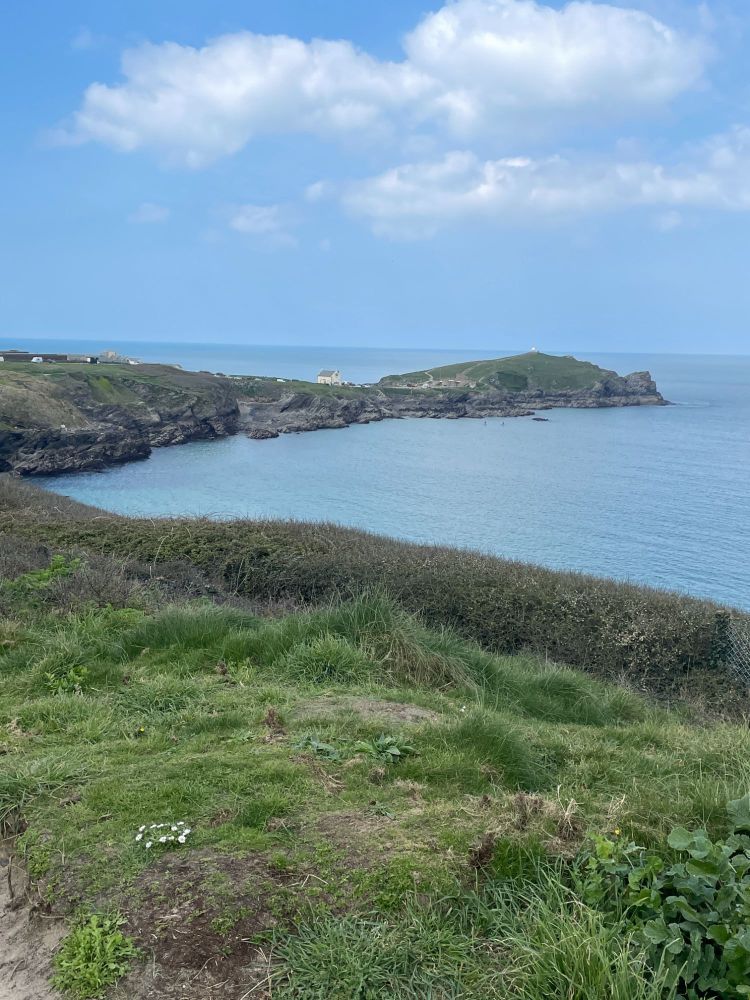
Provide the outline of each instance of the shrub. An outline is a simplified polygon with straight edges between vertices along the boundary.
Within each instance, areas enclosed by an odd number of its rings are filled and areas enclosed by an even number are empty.
[[[632,843],[624,845],[605,837],[596,837],[583,865],[580,888],[586,902],[614,914],[632,928],[647,951],[652,967],[664,973],[666,985],[680,989],[680,995],[692,1000],[706,996],[736,1000],[750,995],[750,804],[750,795],[729,803],[730,832],[726,840],[713,842],[704,830],[692,831],[675,827],[667,841],[678,858],[674,862],[656,852],[648,852]]]
[[[319,604],[379,587],[433,627],[448,627],[494,651],[512,654],[523,649],[617,680],[624,676],[646,690],[668,696],[679,695],[695,672],[699,674],[694,686],[716,684],[718,698],[726,695],[729,673],[715,670],[726,662],[728,611],[710,602],[579,574],[559,572],[461,550],[414,545],[326,524],[237,521],[229,523],[182,519],[142,520],[101,515],[94,522],[91,510],[78,505],[63,520],[48,502],[46,514],[43,493],[19,483],[24,500],[14,505],[13,484],[0,484],[0,502],[14,513],[6,529],[52,546],[76,547],[152,564],[190,563],[224,589],[260,602]]]

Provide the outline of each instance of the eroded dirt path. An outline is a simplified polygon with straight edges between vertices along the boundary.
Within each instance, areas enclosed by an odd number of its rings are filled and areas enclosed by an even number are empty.
[[[51,959],[64,933],[62,921],[32,915],[25,897],[26,880],[25,872],[14,862],[11,843],[0,841],[0,1000],[58,1000],[59,994],[50,987]]]

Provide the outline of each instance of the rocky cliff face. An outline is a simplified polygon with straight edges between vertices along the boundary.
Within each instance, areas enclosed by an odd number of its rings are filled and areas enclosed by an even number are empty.
[[[500,390],[471,390],[442,392],[431,390],[416,390],[412,392],[385,392],[375,387],[369,392],[357,397],[337,397],[334,393],[324,396],[302,392],[294,392],[276,399],[258,399],[240,402],[240,425],[252,438],[263,439],[286,433],[345,427],[352,424],[410,417],[425,417],[449,419],[530,416],[536,411],[559,407],[588,408],[645,405],[666,405],[648,371],[625,376],[609,375],[590,388],[546,391],[540,389],[511,392]]]
[[[6,385],[0,384],[0,470],[23,475],[48,474],[99,469],[111,464],[149,457],[151,448],[232,434],[238,430],[239,410],[230,384],[213,376],[199,376],[159,367],[152,382],[147,376],[150,366],[138,366],[132,377],[86,374],[86,378],[64,377],[42,383],[37,375],[22,382],[23,393],[15,383],[12,394]]]

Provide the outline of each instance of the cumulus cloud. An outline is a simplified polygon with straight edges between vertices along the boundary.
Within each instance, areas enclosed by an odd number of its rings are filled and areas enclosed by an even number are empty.
[[[136,224],[153,224],[166,222],[170,215],[170,210],[166,207],[155,203],[147,202],[143,202],[139,206],[129,217],[129,221]]]
[[[266,205],[245,204],[234,207],[229,222],[230,227],[238,232],[256,237],[264,244],[275,247],[293,247],[297,245],[297,240],[289,231],[291,222],[283,206],[277,205]]]
[[[472,130],[507,112],[559,111],[588,109],[609,116],[615,111],[662,105],[698,82],[709,52],[704,42],[682,36],[643,11],[577,0],[558,9],[530,0],[459,0],[426,17],[406,39],[405,46],[410,63],[441,82],[444,89],[436,102],[458,130]]]
[[[405,164],[346,187],[340,198],[350,214],[368,221],[376,234],[399,238],[426,238],[449,224],[469,220],[483,220],[517,225],[537,220],[562,220],[588,213],[615,211],[632,207],[648,207],[662,210],[665,228],[674,228],[680,208],[750,211],[750,128],[736,128],[691,151],[679,162],[667,165],[646,160],[575,160],[558,156],[543,158],[508,158],[484,161],[471,152],[452,152],[434,161]]]
[[[407,136],[423,126],[454,136],[506,134],[521,122],[542,126],[569,114],[604,118],[661,107],[700,81],[710,52],[701,40],[683,35],[643,11],[582,0],[572,0],[559,9],[534,0],[451,0],[441,10],[426,16],[404,40],[405,57],[397,63],[376,59],[347,41],[310,41],[244,32],[217,37],[200,49],[169,42],[143,45],[122,55],[122,83],[93,83],[85,92],[81,106],[57,139],[74,143],[97,141],[123,151],[153,149],[171,161],[196,168],[240,150],[257,135],[298,132],[327,136]]]

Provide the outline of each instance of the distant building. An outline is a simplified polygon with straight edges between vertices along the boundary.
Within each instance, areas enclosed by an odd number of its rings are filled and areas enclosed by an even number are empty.
[[[322,370],[318,373],[317,380],[317,384],[334,385],[342,385],[343,381],[340,371],[336,370]]]
[[[122,355],[113,350],[104,350],[99,357],[100,363],[117,364],[127,364],[134,365],[143,363],[137,359]]]
[[[79,363],[94,364],[98,363],[98,357],[96,356],[47,353],[41,355],[15,350],[7,350],[0,353],[0,360],[4,363],[26,363],[30,362],[39,363]]]

